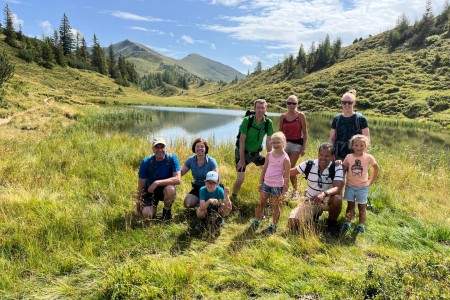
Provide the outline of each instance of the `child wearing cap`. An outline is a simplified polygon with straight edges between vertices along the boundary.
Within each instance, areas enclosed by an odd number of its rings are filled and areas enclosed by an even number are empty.
[[[205,181],[205,186],[200,188],[199,197],[199,205],[196,212],[197,216],[200,220],[195,229],[200,230],[202,226],[202,222],[206,217],[208,210],[213,209],[217,209],[218,213],[223,217],[230,214],[232,208],[232,204],[229,197],[229,188],[227,187],[223,188],[219,186],[219,177],[218,173],[214,171],[211,171],[207,173]],[[226,225],[222,218],[222,225]]]

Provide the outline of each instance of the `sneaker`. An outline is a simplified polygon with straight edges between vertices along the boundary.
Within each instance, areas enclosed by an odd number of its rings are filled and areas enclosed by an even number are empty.
[[[363,224],[359,224],[356,228],[356,231],[360,233],[363,233],[365,230],[365,226]]]
[[[171,209],[163,209],[162,214],[162,220],[164,221],[168,221],[172,219]]]
[[[226,227],[228,226],[226,222],[225,222],[223,218],[222,218],[221,222],[219,224],[220,226],[225,228]]]
[[[268,227],[262,231],[262,233],[267,234],[274,234],[277,230],[277,225],[271,224],[270,223],[269,227]]]
[[[291,198],[293,200],[298,200],[300,195],[298,191],[294,191],[293,193],[292,191]]]
[[[254,231],[257,230],[260,225],[260,221],[256,219],[254,219],[250,225],[249,229]]]
[[[345,222],[342,228],[343,231],[345,231],[349,230],[351,226],[350,222]]]

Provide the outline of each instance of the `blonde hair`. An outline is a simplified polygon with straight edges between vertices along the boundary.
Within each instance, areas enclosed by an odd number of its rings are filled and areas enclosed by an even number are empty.
[[[282,131],[278,131],[274,133],[271,137],[272,138],[276,137],[282,139],[284,143],[286,143],[286,139],[285,135]]]
[[[255,99],[254,106],[255,107],[257,106],[255,105],[259,103],[262,104],[267,107],[267,103],[265,99],[257,99],[256,101]]]
[[[352,89],[350,90],[345,93],[344,94],[341,99],[344,99],[346,97],[350,97],[355,103],[356,99],[356,95],[357,93],[355,89]]]
[[[298,100],[297,96],[293,95],[291,95],[285,100],[287,101],[291,99],[296,101],[298,104]]]
[[[349,148],[352,148],[353,144],[353,143],[355,140],[359,140],[364,142],[366,146],[366,149],[368,149],[370,145],[370,138],[366,136],[361,134],[359,134],[352,136],[352,137],[349,141]]]

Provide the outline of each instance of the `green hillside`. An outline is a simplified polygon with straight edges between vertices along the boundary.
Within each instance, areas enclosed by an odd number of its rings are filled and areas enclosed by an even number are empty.
[[[257,98],[264,98],[269,101],[272,110],[283,109],[283,101],[291,94],[296,94],[300,101],[299,108],[308,111],[340,111],[340,98],[344,92],[352,88],[357,90],[357,109],[367,114],[379,114],[390,117],[394,116],[402,118],[427,119],[445,126],[450,125],[450,37],[444,33],[429,40],[427,46],[414,50],[408,47],[404,47],[391,52],[384,44],[386,32],[378,35],[365,39],[342,49],[339,62],[328,68],[307,75],[303,77],[291,78],[283,73],[281,63],[256,75],[252,74],[242,81],[231,85],[211,87],[204,87],[204,96],[213,97],[219,102],[248,107]]]

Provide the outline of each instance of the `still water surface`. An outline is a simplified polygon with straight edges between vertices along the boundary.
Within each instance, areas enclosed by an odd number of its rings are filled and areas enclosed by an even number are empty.
[[[167,107],[138,106],[139,109],[153,110],[152,120],[133,123],[124,130],[130,134],[150,140],[156,136],[162,136],[170,143],[176,140],[190,146],[194,139],[201,137],[215,143],[234,143],[239,126],[246,111],[238,110],[212,109],[197,108]],[[392,127],[374,124],[368,119],[373,144],[392,147],[400,143],[406,143],[412,148],[421,149],[425,147],[437,150],[450,151],[450,135],[446,132],[432,132],[424,129]],[[307,117],[309,138],[327,142],[332,118],[316,114],[308,114]],[[274,130],[277,131],[279,127],[280,113],[267,113],[274,123]]]

